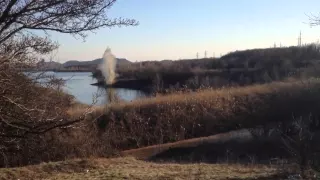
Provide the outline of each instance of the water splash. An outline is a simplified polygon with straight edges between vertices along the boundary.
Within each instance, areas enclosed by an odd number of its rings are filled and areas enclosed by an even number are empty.
[[[116,68],[115,56],[111,53],[111,49],[108,47],[105,51],[103,55],[103,62],[100,66],[100,70],[101,70],[105,78],[105,80],[106,84],[110,84],[114,83],[115,77],[115,66]]]

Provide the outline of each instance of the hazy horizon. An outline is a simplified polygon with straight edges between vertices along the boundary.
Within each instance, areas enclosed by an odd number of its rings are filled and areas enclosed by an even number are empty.
[[[103,53],[108,46],[117,58],[125,58],[131,61],[158,60],[173,59],[171,60],[196,58],[197,51],[200,58],[204,57],[204,52],[207,51],[207,57],[218,56],[225,54],[232,51],[256,48],[266,48],[271,47],[275,43],[278,45],[289,46],[296,45],[298,36],[300,31],[302,32],[302,43],[309,43],[318,41],[320,33],[320,27],[309,28],[307,14],[318,14],[319,10],[316,8],[320,5],[320,1],[312,0],[307,1],[293,0],[283,0],[279,2],[275,0],[266,1],[245,0],[241,1],[225,0],[221,1],[203,0],[199,2],[188,0],[184,0],[168,1],[170,0],[156,1],[131,0],[123,1],[119,0],[109,11],[109,17],[118,17],[133,18],[139,21],[140,25],[136,27],[108,28],[98,30],[94,33],[90,33],[85,42],[71,36],[55,33],[51,33],[52,39],[58,41],[61,46],[55,56],[54,60],[62,63],[71,60],[87,61],[102,57]]]

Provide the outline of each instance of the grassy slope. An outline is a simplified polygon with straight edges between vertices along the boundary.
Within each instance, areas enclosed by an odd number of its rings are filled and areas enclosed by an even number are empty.
[[[77,160],[73,160],[51,163],[44,163],[39,165],[16,168],[4,169],[0,169],[0,180],[17,179],[53,179],[57,180],[74,179],[156,179],[213,179],[211,180],[217,179],[221,180],[226,179],[278,179],[286,173],[281,172],[274,167],[255,165],[244,166],[238,165],[216,164],[215,165],[209,164],[158,164],[141,161],[139,161],[133,158],[117,158],[113,159],[97,159]]]
[[[320,102],[320,79],[313,79],[311,80],[289,82],[274,82],[269,84],[255,85],[244,87],[225,88],[217,90],[206,90],[195,93],[180,93],[135,101],[130,103],[116,104],[109,106],[106,113],[98,120],[100,128],[106,128],[104,132],[105,138],[121,149],[129,149],[164,143],[180,141],[181,140],[199,137],[204,137],[241,128],[250,128],[260,125],[281,121],[290,120],[294,117],[312,113],[316,116],[319,114]]]

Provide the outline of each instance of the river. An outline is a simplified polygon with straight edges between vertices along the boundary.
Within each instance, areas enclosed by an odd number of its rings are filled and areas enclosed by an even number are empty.
[[[110,102],[108,97],[107,92],[111,92],[115,94],[119,98],[124,101],[131,101],[140,98],[146,97],[146,94],[144,92],[136,90],[117,88],[107,89],[96,86],[90,85],[96,82],[95,78],[91,77],[92,72],[45,72],[48,74],[53,75],[58,78],[62,78],[62,79],[66,80],[64,87],[63,85],[63,90],[68,93],[74,96],[76,99],[78,101],[85,104],[92,104],[94,95],[98,95],[97,101],[96,105],[102,105],[107,104]]]

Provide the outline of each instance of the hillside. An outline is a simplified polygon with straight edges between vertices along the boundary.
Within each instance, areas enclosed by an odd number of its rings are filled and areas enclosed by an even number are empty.
[[[116,82],[126,79],[134,79],[138,81],[146,81],[150,83],[145,86],[157,93],[165,93],[173,90],[184,90],[186,87],[193,90],[205,87],[208,88],[218,88],[226,86],[233,86],[237,85],[241,86],[264,83],[282,80],[289,78],[299,78],[313,76],[319,76],[320,60],[320,46],[316,44],[311,44],[306,46],[298,47],[267,48],[265,49],[253,49],[231,52],[219,58],[194,59],[170,61],[171,60],[155,61],[148,61],[133,63],[129,66],[120,66],[116,69],[118,76]],[[93,74],[100,80],[102,85],[104,82],[101,72],[98,71]]]

